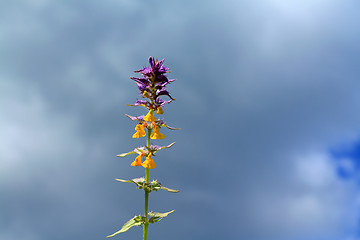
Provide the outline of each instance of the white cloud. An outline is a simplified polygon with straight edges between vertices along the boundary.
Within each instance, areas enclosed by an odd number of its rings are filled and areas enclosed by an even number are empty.
[[[295,160],[296,168],[296,174],[298,179],[302,182],[310,187],[317,188],[325,187],[330,185],[339,180],[335,173],[334,169],[334,165],[327,155],[323,154],[316,154],[318,155],[313,155],[299,158]]]
[[[66,158],[62,161],[56,161],[60,155],[64,157],[70,154],[78,157],[83,150],[81,144],[74,133],[75,125],[74,119],[68,116],[60,115],[50,109],[50,107],[37,91],[30,86],[19,86],[15,80],[11,81],[1,81],[0,107],[2,114],[0,121],[1,130],[0,141],[0,168],[2,181],[12,179],[11,175],[15,172],[18,173],[17,177],[34,177],[30,174],[37,174],[36,169],[40,167],[44,169],[57,165],[61,165],[66,162]]]
[[[341,239],[356,232],[359,204],[358,199],[360,193],[354,180],[344,181],[336,176],[336,172],[334,168],[334,161],[326,153],[316,152],[308,152],[308,154],[288,159],[293,168],[282,168],[275,159],[267,159],[271,165],[272,176],[263,181],[262,172],[256,171],[258,177],[250,176],[243,180],[242,188],[238,189],[240,195],[234,203],[238,203],[236,212],[238,220],[239,234],[254,239],[266,239],[270,237],[278,239],[305,239],[313,237],[332,240]],[[251,167],[246,169],[251,172]]]
[[[314,153],[295,160],[295,175],[298,182],[298,189],[303,189],[298,193],[298,197],[294,198],[290,204],[290,212],[294,218],[306,225],[311,226],[314,230],[321,232],[330,226],[332,230],[333,234],[341,233],[343,227],[350,227],[355,231],[357,219],[357,214],[351,210],[358,207],[357,196],[359,194],[356,185],[354,181],[344,181],[336,175],[335,161],[326,154],[322,153]]]

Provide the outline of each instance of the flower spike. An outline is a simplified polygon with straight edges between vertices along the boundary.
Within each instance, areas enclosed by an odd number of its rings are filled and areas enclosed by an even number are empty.
[[[134,72],[143,75],[139,77],[130,77],[135,83],[139,91],[138,99],[132,104],[126,104],[129,106],[140,106],[146,108],[146,115],[132,116],[125,114],[130,120],[135,121],[135,132],[131,138],[137,138],[146,137],[146,145],[137,147],[131,151],[117,155],[117,157],[124,157],[133,154],[136,156],[130,166],[141,166],[145,168],[145,177],[137,178],[129,180],[115,179],[121,182],[129,182],[135,184],[137,189],[142,189],[145,193],[145,200],[144,215],[137,215],[124,224],[120,230],[108,236],[108,238],[127,231],[134,226],[143,226],[143,240],[147,240],[148,225],[159,221],[174,211],[174,210],[165,213],[153,212],[149,212],[149,207],[148,205],[150,192],[162,189],[174,193],[179,191],[165,187],[157,180],[149,181],[150,169],[154,169],[158,165],[154,162],[153,158],[158,151],[172,147],[176,143],[174,142],[166,146],[160,146],[152,144],[152,139],[164,139],[165,135],[160,132],[160,128],[165,127],[171,130],[177,130],[178,128],[169,127],[160,115],[164,113],[163,109],[165,105],[170,103],[176,99],[172,96],[167,88],[169,84],[175,81],[175,79],[168,79],[166,74],[170,72],[168,68],[163,65],[164,59],[160,60],[150,57],[149,60],[150,65]]]

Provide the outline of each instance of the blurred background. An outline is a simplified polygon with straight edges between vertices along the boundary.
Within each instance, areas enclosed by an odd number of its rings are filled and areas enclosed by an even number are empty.
[[[150,178],[159,179],[165,186],[182,190],[177,194],[159,191],[150,195],[150,210],[164,212],[176,209],[175,213],[149,228],[148,239],[197,240],[240,239],[253,240],[360,240],[360,170],[360,2],[353,0],[226,0],[222,1],[96,0],[19,0],[0,2],[0,240],[51,240],[76,239],[99,240],[116,231],[130,218],[143,212],[143,193],[130,184],[115,182],[115,178],[131,179],[145,175],[144,167],[130,167],[134,157],[118,158],[114,156],[144,144],[145,139],[131,139],[135,125],[124,114],[139,116],[146,113],[145,109],[127,107],[139,97],[136,85],[129,77],[140,76],[133,71],[148,65],[148,57],[165,58],[165,65],[173,71],[167,77],[178,79],[168,87],[176,101],[164,107],[166,121],[172,127],[182,127],[181,131],[162,130],[166,138],[155,142],[160,146],[176,141],[172,148],[159,152],[154,160],[158,167],[150,172]],[[114,239],[141,239],[142,231],[138,226]]]

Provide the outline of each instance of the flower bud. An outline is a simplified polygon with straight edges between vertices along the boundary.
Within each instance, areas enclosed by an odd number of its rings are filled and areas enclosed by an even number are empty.
[[[161,106],[157,108],[156,114],[158,114],[159,115],[164,113],[164,112]]]
[[[150,98],[150,94],[145,90],[143,93],[143,96],[146,98]]]

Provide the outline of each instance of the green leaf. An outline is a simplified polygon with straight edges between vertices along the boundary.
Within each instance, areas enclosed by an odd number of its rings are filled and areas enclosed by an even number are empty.
[[[171,213],[175,211],[176,210],[174,210],[164,213],[153,212],[149,212],[148,215],[151,217],[159,217],[161,218],[166,217]]]
[[[133,154],[136,152],[134,151],[130,151],[132,152],[123,153],[115,156],[120,157],[124,157],[128,155]]]
[[[128,231],[131,227],[135,226],[139,226],[143,224],[142,217],[140,216],[134,216],[134,217],[124,224],[122,228],[118,231],[111,235],[107,236],[107,238],[113,237],[114,236],[120,233]]]
[[[145,178],[141,177],[142,178],[137,178],[129,180],[118,179],[114,179],[117,181],[127,183],[133,183],[138,186],[140,186],[145,182]]]
[[[149,220],[150,223],[154,223],[159,221],[163,218],[168,216],[171,213],[175,211],[176,210],[173,210],[165,213],[151,212],[148,213],[148,214],[151,218]]]
[[[116,179],[114,180],[122,182],[126,183],[130,182],[128,183],[134,183],[134,181],[130,180]]]
[[[141,122],[138,117],[131,116],[127,114],[124,114],[133,121],[137,120],[137,121]],[[128,105],[131,106],[135,106],[133,105]]]
[[[174,142],[172,143],[167,146],[163,146],[158,149],[159,150],[160,150],[172,147],[176,142]]]
[[[160,126],[165,127],[171,130],[181,130],[181,128],[177,128],[171,127],[166,124],[163,124]]]
[[[169,192],[176,193],[181,192],[179,190],[171,189],[163,186],[159,189],[161,189],[165,190]]]

